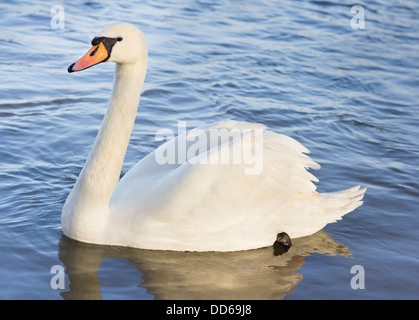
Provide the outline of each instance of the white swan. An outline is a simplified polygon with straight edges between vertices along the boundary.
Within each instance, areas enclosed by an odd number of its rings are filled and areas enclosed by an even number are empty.
[[[263,125],[227,120],[193,132],[194,141],[189,132],[165,143],[140,161],[118,182],[124,158],[136,116],[142,86],[146,75],[147,59],[147,47],[142,33],[134,26],[127,24],[116,24],[108,27],[92,40],[92,47],[86,55],[68,68],[69,72],[79,71],[101,62],[110,61],[116,62],[114,83],[110,103],[101,127],[85,165],[65,203],[62,213],[62,230],[66,236],[84,242],[152,249],[188,251],[228,251],[252,249],[272,245],[278,232],[286,232],[293,238],[309,235],[321,229],[327,224],[335,221],[362,204],[361,200],[365,191],[358,186],[338,193],[319,194],[313,182],[318,180],[307,169],[320,167],[303,153],[310,152],[292,138],[269,131]],[[167,164],[160,160],[170,152],[179,151],[189,152],[186,156],[180,153]],[[210,134],[224,132],[224,137],[212,139]],[[248,171],[259,161],[255,172]],[[243,156],[246,149],[249,153],[247,159]],[[185,142],[186,149],[179,148]]]

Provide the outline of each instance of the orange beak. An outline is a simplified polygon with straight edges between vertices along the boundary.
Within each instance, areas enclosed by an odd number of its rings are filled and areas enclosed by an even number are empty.
[[[79,71],[86,69],[101,62],[105,61],[109,58],[108,53],[103,43],[101,41],[99,44],[92,47],[84,56],[68,67],[68,72],[72,72]]]

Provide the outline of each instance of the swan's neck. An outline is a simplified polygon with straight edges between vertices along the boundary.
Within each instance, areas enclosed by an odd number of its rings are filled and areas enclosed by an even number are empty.
[[[97,199],[108,203],[119,179],[120,174],[130,137],[134,124],[139,103],[140,92],[144,79],[145,75],[140,73],[133,65],[122,65],[116,64],[114,84],[111,98],[108,109],[94,144],[78,182],[83,190]]]
[[[63,210],[63,219],[73,224],[80,220],[85,220],[89,214],[94,219],[93,215],[104,214],[99,212],[108,210],[109,201],[118,182],[123,162],[134,124],[139,103],[140,94],[146,71],[146,62],[136,64],[116,65],[113,89],[108,108],[92,149],[75,185],[66,202]],[[67,219],[64,218],[67,214]]]

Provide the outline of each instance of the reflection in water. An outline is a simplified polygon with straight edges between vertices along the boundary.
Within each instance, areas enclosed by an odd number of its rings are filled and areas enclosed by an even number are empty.
[[[103,246],[81,243],[62,236],[59,245],[59,258],[64,265],[70,282],[69,290],[61,294],[64,299],[102,299],[101,282],[99,269],[103,260],[114,259],[125,259],[138,270],[139,276],[143,279],[142,283],[132,283],[135,289],[145,288],[147,293],[157,299],[281,299],[285,296],[293,293],[297,285],[303,279],[302,274],[296,272],[303,263],[303,259],[314,252],[335,255],[351,255],[347,247],[334,241],[331,236],[327,234],[322,230],[311,236],[293,240],[293,246],[285,253],[281,255],[274,255],[274,248],[270,247],[254,250],[224,253],[216,252],[181,252],[144,250],[112,246]],[[115,275],[121,273],[116,270]]]

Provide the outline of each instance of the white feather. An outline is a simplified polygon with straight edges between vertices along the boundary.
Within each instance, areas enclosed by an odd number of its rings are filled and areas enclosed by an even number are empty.
[[[117,62],[113,93],[106,115],[92,150],[80,175],[63,208],[62,219],[63,232],[69,237],[82,241],[103,244],[127,246],[150,249],[205,251],[227,251],[251,249],[272,245],[278,232],[286,232],[293,238],[310,235],[359,206],[365,190],[356,187],[337,193],[319,194],[314,183],[319,180],[306,169],[320,169],[319,165],[308,157],[309,150],[292,138],[268,130],[264,125],[228,120],[183,134],[165,143],[141,160],[118,181],[119,176],[130,135],[135,120],[141,86],[144,80],[147,61],[147,49],[141,32],[126,23],[110,27],[102,32],[101,36],[122,37],[122,41],[116,43],[109,61]]]

